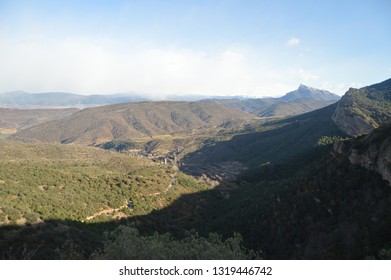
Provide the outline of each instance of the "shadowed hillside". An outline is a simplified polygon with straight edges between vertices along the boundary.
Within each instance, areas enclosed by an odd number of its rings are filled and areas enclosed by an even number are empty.
[[[280,163],[293,158],[298,158],[300,161],[300,156],[310,151],[314,148],[344,135],[334,123],[331,118],[336,106],[331,104],[330,106],[308,113],[294,117],[280,120],[272,121],[263,125],[272,127],[273,129],[261,132],[251,133],[235,136],[232,140],[219,142],[206,146],[195,152],[187,155],[183,160],[183,168],[190,164],[189,170],[194,165],[203,165],[207,163],[230,161],[239,161],[249,166],[257,166],[268,162],[273,163]]]

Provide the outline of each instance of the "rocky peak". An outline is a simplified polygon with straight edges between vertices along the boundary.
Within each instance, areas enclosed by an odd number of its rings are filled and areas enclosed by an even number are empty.
[[[311,99],[319,101],[329,101],[333,100],[337,101],[341,98],[337,95],[325,90],[322,90],[307,86],[303,84],[300,84],[297,90],[288,93],[284,96],[280,98],[285,101],[290,101],[298,99]]]

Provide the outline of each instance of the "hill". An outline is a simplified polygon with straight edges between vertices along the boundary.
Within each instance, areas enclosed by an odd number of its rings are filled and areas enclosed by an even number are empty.
[[[139,101],[145,101],[146,99],[141,97],[128,95],[82,95],[69,93],[59,92],[31,93],[20,91],[14,91],[16,92],[11,92],[0,94],[0,107],[13,108],[36,108],[69,107],[77,107],[79,108],[111,104]]]
[[[349,135],[353,136],[357,136],[362,134],[366,134],[373,129],[390,122],[391,120],[391,79],[389,79],[380,83],[358,89],[350,88],[342,98],[339,103],[333,115],[333,119],[340,128],[342,130]]]
[[[337,105],[334,104],[312,112],[280,120],[273,120],[263,124],[264,131],[250,133],[234,136],[231,140],[212,143],[203,147],[195,152],[187,155],[183,160],[184,168],[188,163],[191,167],[195,164],[203,166],[207,163],[230,161],[239,161],[249,166],[257,166],[264,163],[281,163],[303,155],[317,147],[345,136],[333,122],[331,117]]]
[[[0,226],[32,224],[51,219],[71,219],[75,221],[86,221],[112,220],[118,217],[125,217],[146,214],[153,210],[166,206],[174,199],[185,193],[207,189],[207,186],[198,183],[189,177],[177,171],[175,166],[155,163],[147,159],[128,156],[95,148],[76,145],[66,145],[42,143],[27,144],[21,143],[12,143],[4,139],[0,144],[0,198],[2,202],[0,210]]]
[[[52,120],[59,119],[70,115],[78,111],[79,109],[72,108],[66,109],[20,109],[0,108],[0,135],[10,135],[15,133],[19,130]]]
[[[325,107],[338,101],[341,97],[325,90],[321,90],[310,87],[301,84],[297,90],[290,92],[279,98],[267,98],[245,99],[212,99],[212,101],[220,103],[230,107],[238,109],[255,115],[261,117],[283,117],[301,114]],[[206,102],[209,100],[203,100]]]
[[[259,125],[264,131],[251,132],[236,136],[226,141],[213,142],[185,156],[183,160],[182,170],[197,176],[209,175],[216,179],[209,171],[217,169],[210,166],[216,165],[220,166],[223,162],[238,162],[243,166],[250,168],[254,166],[273,164],[282,164],[294,161],[297,168],[303,165],[308,158],[320,156],[329,150],[323,148],[332,143],[352,135],[353,128],[362,129],[364,123],[368,128],[364,131],[369,132],[375,125],[375,119],[377,126],[391,122],[390,91],[391,79],[381,83],[358,90],[349,90],[341,100],[335,104],[304,114],[283,119],[269,121]],[[364,121],[369,119],[373,126]],[[295,92],[292,96],[298,96]]]
[[[213,103],[193,102],[140,102],[138,103],[126,103],[85,109],[65,118],[38,125],[22,130],[14,135],[10,138],[24,141],[34,141],[68,143],[77,143],[91,145],[95,145],[118,139],[130,139],[140,137],[151,137],[155,135],[180,134],[189,134],[197,130],[215,127],[223,126],[231,121],[250,119],[249,115],[241,111],[218,104]]]
[[[303,99],[295,99],[290,101],[285,102],[279,102],[269,106],[266,108],[258,109],[252,113],[260,117],[281,117],[297,115],[302,114],[316,110],[327,106],[336,102],[333,100],[325,100]]]
[[[162,232],[178,232],[185,230],[194,229],[203,234],[215,232],[228,236],[234,232],[241,233],[247,246],[255,250],[262,250],[265,259],[343,259],[390,258],[391,238],[391,212],[390,207],[391,191],[389,183],[381,178],[390,172],[390,127],[375,129],[371,134],[365,137],[336,143],[334,148],[340,151],[331,152],[333,148],[331,144],[324,145],[324,151],[320,152],[315,148],[310,149],[295,159],[253,166],[240,174],[236,182],[237,188],[231,188],[228,194],[220,197],[216,194],[216,189],[183,196],[168,207],[140,219],[142,228],[158,228]],[[297,159],[303,163],[297,168]],[[343,142],[345,149],[338,149]],[[292,144],[291,148],[296,150],[296,145]],[[388,172],[384,172],[386,165]]]

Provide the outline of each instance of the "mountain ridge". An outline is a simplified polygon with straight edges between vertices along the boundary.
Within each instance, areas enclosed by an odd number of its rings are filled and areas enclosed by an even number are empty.
[[[0,94],[0,107],[13,108],[34,108],[71,107],[77,107],[79,108],[113,104],[119,103],[130,102],[147,101],[148,99],[135,95],[125,95],[121,94],[105,95],[100,95],[96,94],[92,95],[85,95],[63,92],[54,92],[30,93],[22,91],[14,91]]]
[[[350,88],[338,103],[337,107],[332,117],[333,121],[346,133],[351,136],[357,136],[368,133],[373,129],[390,122],[391,120],[391,78],[382,82],[361,88],[360,89]]]
[[[158,102],[149,102],[125,103],[87,108],[65,118],[38,125],[21,131],[11,136],[10,139],[29,140],[48,142],[73,143],[81,143],[89,145],[96,145],[116,139],[128,139],[140,137],[150,137],[154,135],[163,135],[179,133],[188,134],[194,130],[220,126],[227,122],[234,120],[252,118],[247,113],[215,103],[189,102],[175,102],[162,101]]]
[[[218,100],[219,99],[206,99],[205,102],[210,101],[218,102],[227,106],[241,110],[255,115],[261,117],[282,117],[296,115],[309,112],[327,106],[336,102],[341,98],[337,95],[325,90],[321,90],[301,84],[296,90],[287,93],[281,97],[252,98],[243,100],[234,98]]]

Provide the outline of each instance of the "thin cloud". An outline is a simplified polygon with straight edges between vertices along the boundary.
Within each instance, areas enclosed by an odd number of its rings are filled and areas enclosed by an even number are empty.
[[[300,44],[300,39],[295,37],[294,37],[290,39],[286,42],[286,47],[289,48],[297,45]]]
[[[319,76],[309,71],[307,71],[301,68],[297,69],[293,69],[291,72],[292,75],[296,77],[301,81],[308,82],[308,81],[317,80],[319,79]]]
[[[4,78],[0,88],[0,92],[10,91],[18,89],[37,92],[48,91],[66,91],[82,93],[104,93],[127,92],[131,91],[153,95],[160,98],[172,93],[191,94],[254,94],[255,85],[261,82],[252,77],[264,75],[258,71],[254,76],[254,68],[246,53],[228,48],[215,53],[208,53],[191,49],[163,48],[133,49],[119,50],[111,47],[112,43],[93,41],[84,38],[60,41],[42,42],[13,42],[0,40],[0,75]]]

